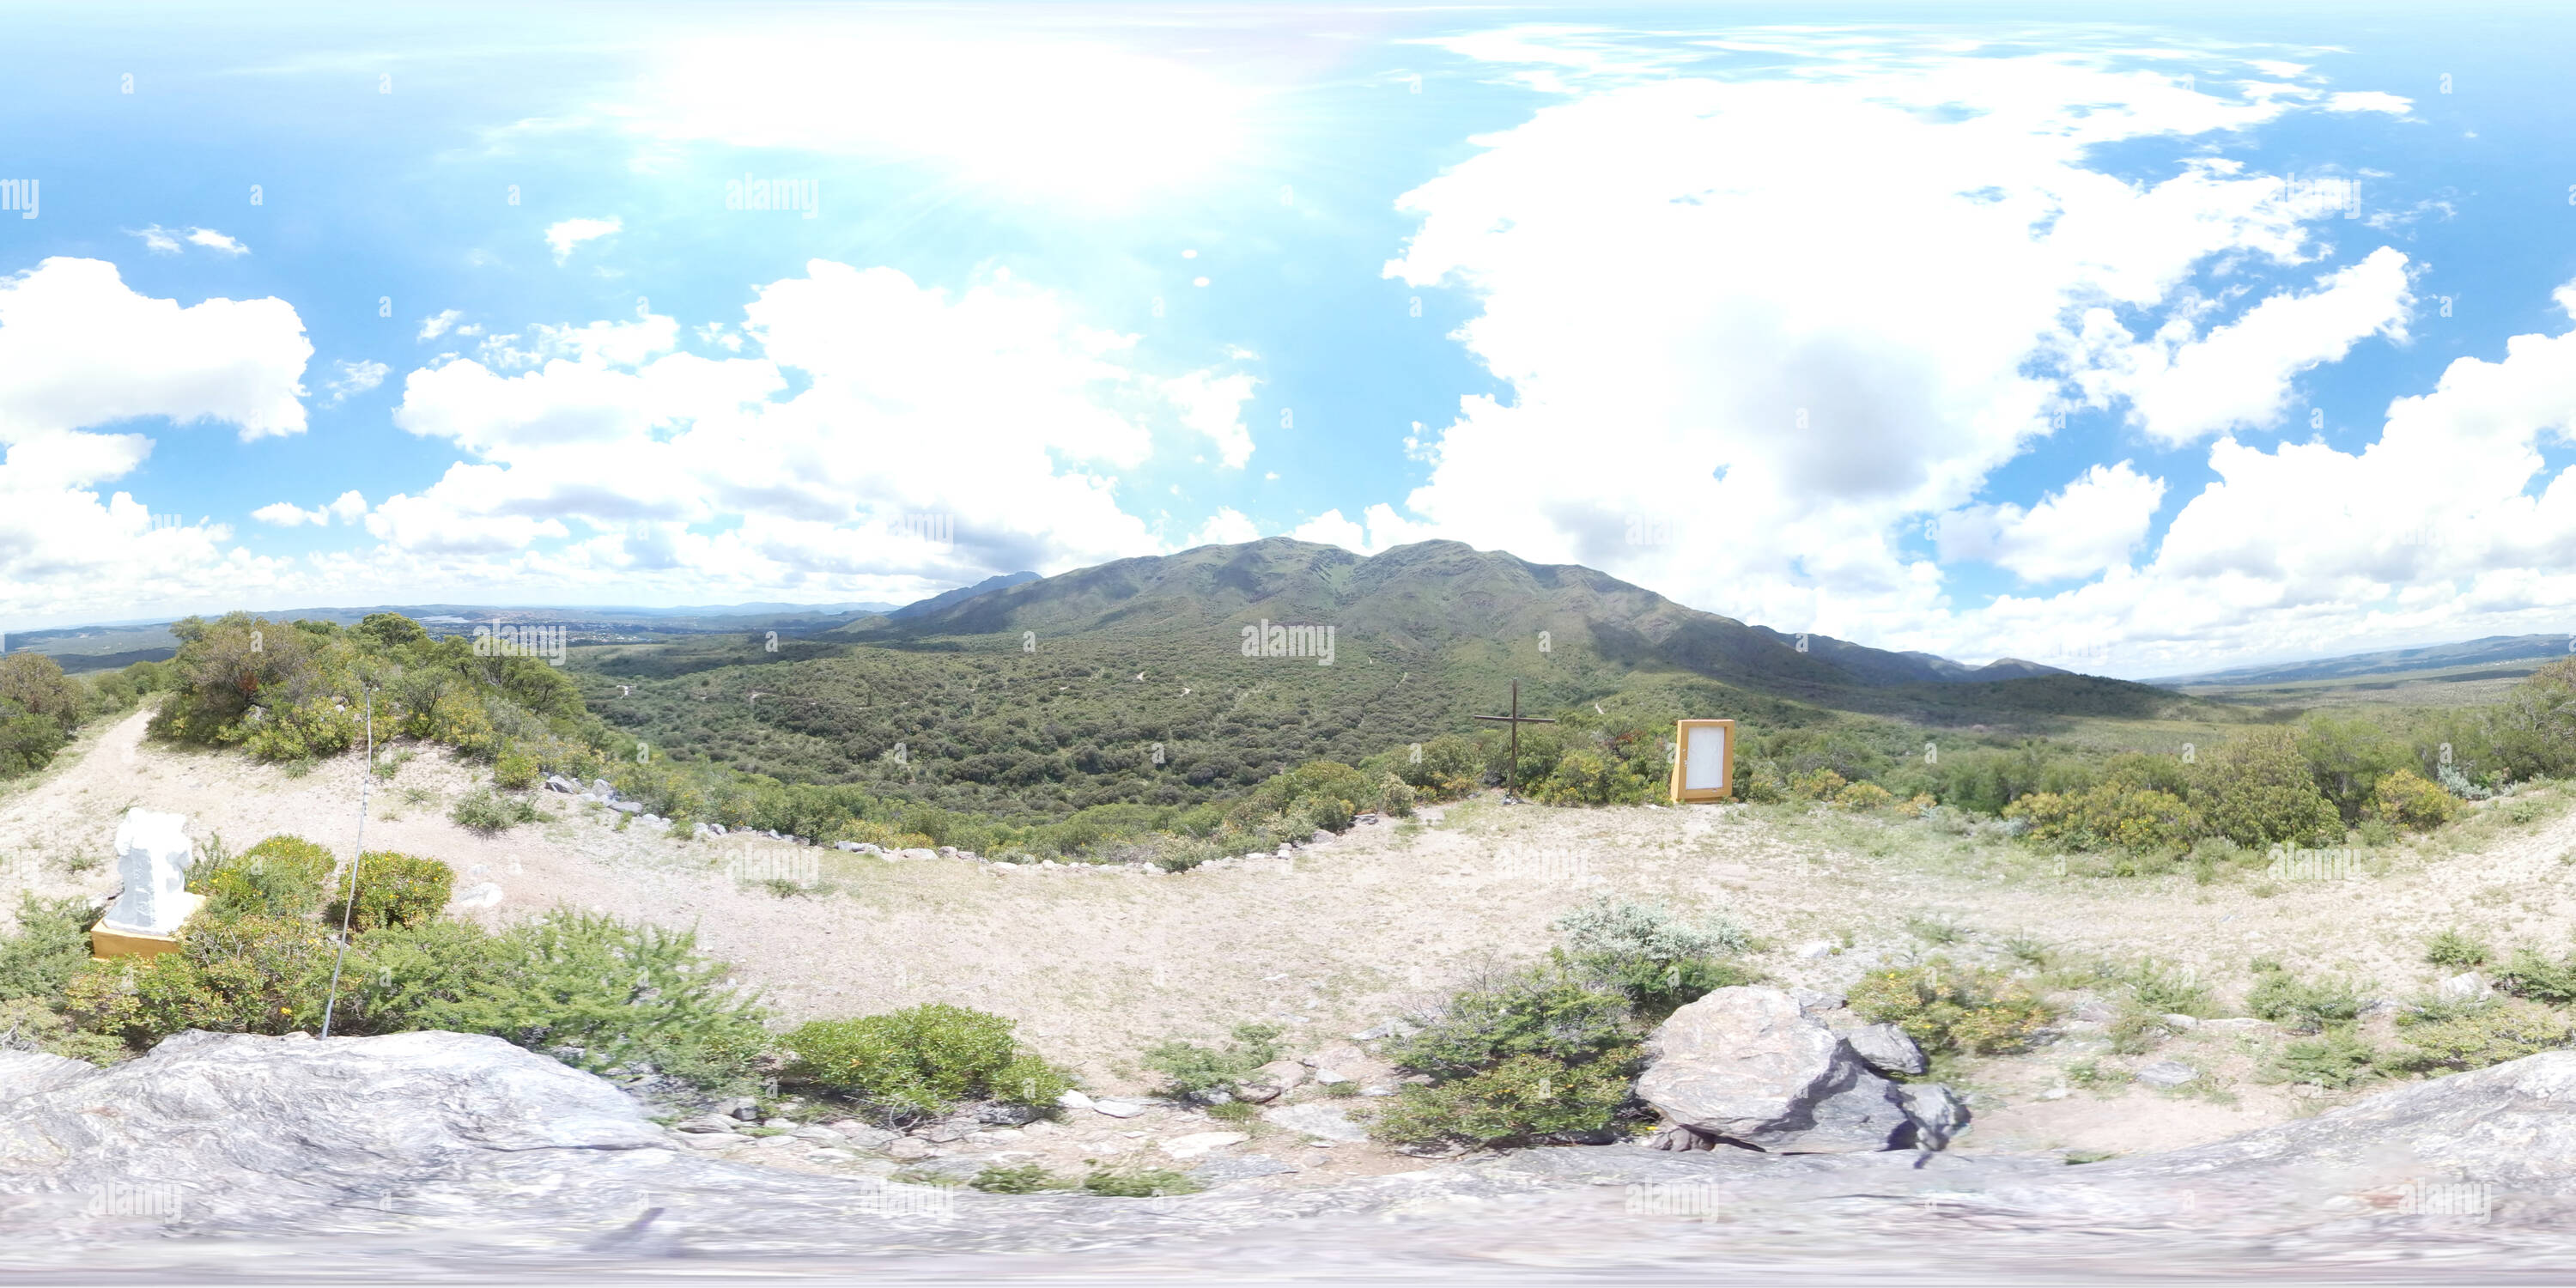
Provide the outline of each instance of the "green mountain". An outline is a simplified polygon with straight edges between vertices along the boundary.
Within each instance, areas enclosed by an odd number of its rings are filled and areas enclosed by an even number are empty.
[[[1473,715],[1500,713],[1516,680],[1524,711],[1648,727],[1682,715],[1737,716],[1772,729],[1833,721],[1847,711],[1931,724],[2047,728],[2071,715],[2149,717],[2193,700],[2150,687],[2009,662],[1981,668],[1814,635],[1802,638],[1695,610],[1587,567],[1538,564],[1441,540],[1362,557],[1334,547],[1276,538],[1118,562],[987,590],[898,618],[874,614],[772,643],[763,635],[575,650],[591,708],[672,756],[720,760],[792,780],[858,783],[1005,816],[1125,800],[1175,804],[1243,788],[1306,758],[1350,760],[1474,728]]]

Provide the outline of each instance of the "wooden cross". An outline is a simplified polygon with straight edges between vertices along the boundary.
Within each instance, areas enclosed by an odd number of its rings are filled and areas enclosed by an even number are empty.
[[[1506,716],[1474,716],[1475,720],[1507,723],[1511,733],[1509,770],[1507,781],[1507,799],[1517,799],[1518,726],[1525,723],[1557,723],[1553,718],[1522,717],[1518,713],[1518,681],[1512,681],[1510,714]]]

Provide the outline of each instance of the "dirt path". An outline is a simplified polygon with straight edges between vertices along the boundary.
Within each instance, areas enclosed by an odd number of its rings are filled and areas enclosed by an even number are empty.
[[[726,847],[614,829],[595,808],[541,793],[548,820],[487,838],[450,824],[445,809],[481,772],[431,751],[373,786],[366,847],[436,855],[459,869],[461,887],[497,885],[501,902],[462,914],[502,921],[564,903],[695,930],[787,1019],[872,1012],[939,999],[1011,1015],[1037,1047],[1111,1089],[1136,1086],[1129,1062],[1142,1046],[1169,1036],[1214,1037],[1244,1019],[1280,1021],[1310,1050],[1333,1043],[1449,986],[1481,961],[1535,957],[1551,941],[1550,922],[1599,891],[1660,898],[1684,910],[1725,909],[1767,942],[1755,963],[1785,983],[1840,989],[1873,964],[1934,951],[1907,933],[1909,918],[1950,917],[1969,933],[1946,953],[1998,961],[2005,936],[2029,935],[2067,953],[2186,966],[2232,1001],[2254,956],[2369,980],[2381,996],[2409,995],[2442,973],[2418,961],[2425,936],[2456,924],[2503,943],[2565,946],[2576,919],[2564,854],[2576,848],[2576,815],[2532,820],[2476,855],[2409,854],[2378,878],[2286,884],[2266,898],[2243,879],[2202,888],[2186,878],[2067,878],[2017,846],[1945,837],[1926,827],[1823,815],[1808,819],[1713,807],[1559,810],[1471,801],[1422,826],[1380,825],[1299,853],[1173,875],[933,861],[891,863],[769,842]],[[339,757],[298,778],[232,754],[173,749],[144,739],[140,712],[100,731],[37,779],[0,798],[0,894],[108,894],[117,884],[110,844],[121,811],[136,805],[186,814],[193,834],[239,846],[286,831],[348,851],[357,820],[360,758]],[[1990,1103],[1967,1144],[2131,1150],[2203,1141],[2299,1113],[2309,1106],[2243,1078],[2257,1056],[2244,1039],[2190,1033],[2159,1054],[2225,1072],[2235,1101],[2167,1098],[2135,1087],[2114,1098],[2058,1092],[2083,1042],[1970,1069]],[[813,863],[833,893],[784,899],[723,869],[746,858],[785,871]]]

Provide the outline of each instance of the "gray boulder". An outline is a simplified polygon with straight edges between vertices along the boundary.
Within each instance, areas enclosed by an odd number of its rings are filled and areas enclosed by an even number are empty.
[[[1638,1082],[1638,1094],[1664,1116],[1668,1130],[1655,1142],[1662,1148],[1691,1148],[1695,1143],[1669,1129],[1774,1153],[1844,1153],[1922,1147],[1918,1141],[1948,1137],[1943,1129],[1926,1130],[1910,1113],[1899,1085],[1873,1071],[1846,1041],[1806,1014],[1791,995],[1773,987],[1721,988],[1675,1012],[1647,1041],[1650,1066]]]
[[[1913,1125],[1913,1138],[1905,1143],[1922,1150],[1941,1150],[1969,1124],[1970,1114],[1965,1101],[1947,1085],[1935,1083],[1897,1085],[1897,1094],[1902,1108]]]
[[[1928,1060],[1918,1044],[1898,1026],[1893,1024],[1876,1024],[1856,1028],[1844,1036],[1859,1058],[1882,1074],[1911,1076],[1925,1073],[1928,1069]]]

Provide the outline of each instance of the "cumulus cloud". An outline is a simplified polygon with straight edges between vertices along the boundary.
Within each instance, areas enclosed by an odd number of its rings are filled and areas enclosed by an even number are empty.
[[[275,503],[252,511],[252,518],[273,526],[293,527],[305,525],[326,526],[335,518],[345,524],[354,524],[368,511],[367,503],[359,492],[352,490],[343,493],[332,502],[306,510],[285,502]]]
[[[112,264],[58,257],[0,281],[0,531],[0,611],[21,622],[130,609],[145,595],[161,601],[252,592],[274,583],[280,565],[228,547],[231,531],[221,524],[153,514],[129,493],[98,491],[141,467],[155,445],[144,432],[95,432],[94,426],[148,417],[232,423],[244,439],[300,432],[306,424],[297,383],[312,352],[295,311],[281,300],[180,302],[143,296],[126,287]]]
[[[2028,508],[2010,503],[1971,507],[1943,521],[1937,530],[1942,558],[1981,560],[2006,568],[2028,583],[2091,577],[2126,564],[2131,553],[2142,544],[2167,489],[2164,481],[2139,475],[2127,460],[2112,466],[2095,465],[2061,491]]]
[[[2408,288],[2407,256],[2384,246],[2361,261],[2320,280],[2314,292],[2273,294],[2228,323],[2195,338],[2194,318],[2179,315],[2144,342],[2136,342],[2108,310],[2092,310],[2082,324],[2097,365],[2081,379],[2098,402],[2115,392],[2130,399],[2130,419],[2154,438],[2175,446],[2236,428],[2273,428],[2283,419],[2297,374],[2344,357],[2356,342],[2374,334],[2402,341],[2413,300]]]
[[[1119,474],[1147,462],[1164,428],[1229,443],[1220,419],[1249,392],[1248,377],[1148,373],[1132,360],[1135,338],[1090,328],[1055,294],[998,273],[959,292],[922,286],[898,271],[813,261],[804,274],[760,287],[739,328],[741,358],[677,352],[678,321],[665,317],[534,327],[476,358],[447,360],[409,374],[394,423],[415,435],[454,443],[465,456],[432,486],[384,500],[364,520],[393,557],[485,572],[506,565],[532,576],[764,588],[904,583],[886,593],[912,593],[1016,568],[1060,569],[1161,548],[1146,525],[1118,505]],[[1202,532],[1250,535],[1250,520],[1222,510]]]
[[[1926,518],[1952,516],[1950,543],[2036,582],[2122,578],[2162,499],[2163,483],[2122,464],[2086,472],[2059,494],[2025,506],[1982,497],[1998,469],[2053,432],[2069,405],[2125,399],[2155,437],[2183,441],[2278,419],[2299,375],[2371,335],[2403,337],[2407,259],[2383,249],[2301,291],[2247,299],[2246,283],[2329,254],[2310,224],[2341,212],[2331,192],[2256,174],[2209,146],[2323,104],[2314,84],[2223,94],[2141,70],[2128,57],[1849,46],[1776,78],[1697,79],[1590,53],[1544,64],[1564,96],[1398,203],[1421,222],[1387,276],[1472,293],[1480,309],[1456,334],[1510,394],[1462,398],[1458,415],[1414,444],[1431,469],[1395,522],[1536,559],[1590,563],[1704,607],[1782,626],[1989,657],[1987,624],[2090,614],[2107,591],[1961,610],[1938,563],[1909,545]],[[2094,169],[2100,148],[2152,139],[2191,140],[2158,178],[2126,179]],[[1495,57],[1521,60],[1556,36],[1524,30]],[[1349,543],[1349,520],[1317,525]]]
[[[1242,417],[1242,407],[1251,397],[1256,381],[1246,374],[1217,375],[1211,372],[1198,372],[1162,382],[1162,394],[1174,404],[1185,427],[1205,437],[1216,447],[1220,461],[1226,468],[1243,469],[1254,449],[1254,440]]]
[[[1230,507],[1220,507],[1184,545],[1191,547],[1213,544],[1236,544],[1258,540],[1262,535],[1257,526],[1251,519]]]
[[[565,263],[580,244],[622,232],[622,218],[612,216],[604,219],[574,218],[552,224],[545,231],[545,239],[558,265]]]

